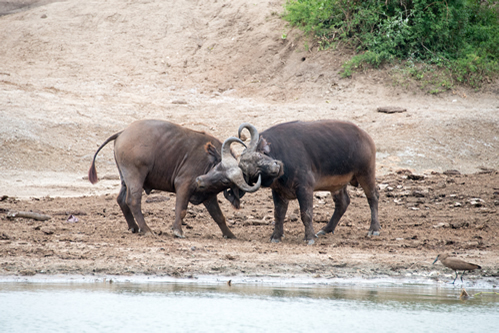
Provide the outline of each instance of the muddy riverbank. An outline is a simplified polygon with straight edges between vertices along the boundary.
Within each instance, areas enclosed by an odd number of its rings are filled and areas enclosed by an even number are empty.
[[[272,226],[273,207],[268,189],[244,196],[241,210],[234,210],[225,199],[220,201],[230,228],[238,238],[234,240],[223,239],[218,227],[202,206],[190,206],[183,228],[187,239],[173,238],[170,228],[174,218],[175,195],[166,193],[154,193],[143,198],[143,208],[147,222],[157,236],[140,236],[129,232],[113,194],[72,198],[47,197],[24,200],[8,197],[0,201],[0,276],[19,276],[50,275],[56,274],[98,276],[112,275],[121,276],[141,275],[192,278],[205,275],[243,277],[365,278],[386,277],[422,278],[441,280],[453,278],[454,272],[433,261],[437,254],[443,252],[451,253],[465,260],[481,265],[482,269],[465,275],[465,280],[488,279],[495,282],[499,276],[497,262],[499,227],[497,212],[499,205],[499,191],[494,184],[499,184],[499,174],[495,171],[470,175],[439,174],[417,175],[403,171],[377,179],[381,189],[380,214],[382,232],[380,237],[366,238],[370,215],[367,201],[360,189],[349,187],[352,202],[335,233],[318,239],[313,247],[303,244],[304,229],[299,217],[297,201],[291,203],[286,220],[284,240],[280,244],[269,243]],[[330,194],[318,192],[314,199],[314,227],[317,232],[330,218],[334,206]],[[33,212],[50,216],[49,220],[43,221],[22,217],[8,217],[15,211]]]

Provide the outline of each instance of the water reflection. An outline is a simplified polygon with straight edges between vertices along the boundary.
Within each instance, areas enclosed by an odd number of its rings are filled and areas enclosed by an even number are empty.
[[[395,286],[352,285],[302,286],[295,287],[239,284],[229,286],[225,283],[215,284],[177,283],[36,283],[8,283],[0,283],[0,332],[129,332],[203,332],[220,331],[243,332],[302,332],[311,330],[361,332],[410,332],[431,331],[446,332],[465,331],[476,332],[495,331],[499,325],[499,297],[495,295],[480,296],[464,301],[459,299],[460,290],[425,285]],[[470,295],[477,292],[469,289]]]

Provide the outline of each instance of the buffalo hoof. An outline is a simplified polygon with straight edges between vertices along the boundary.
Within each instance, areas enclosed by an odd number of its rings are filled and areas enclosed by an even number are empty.
[[[315,240],[313,239],[309,239],[311,240],[305,240],[306,243],[307,241],[307,245],[314,245],[315,244]]]
[[[173,233],[174,237],[179,238],[185,238],[185,237],[182,231],[177,230],[173,230]]]
[[[323,236],[327,235],[328,232],[324,231],[325,230],[321,230],[317,233],[316,233],[315,237],[318,238],[319,236]],[[330,233],[334,234],[334,231],[330,232]]]
[[[138,233],[140,236],[149,237],[157,237],[155,233],[151,230],[148,228],[145,230],[143,230],[139,229]]]
[[[315,236],[317,237],[321,236],[325,236],[326,234],[326,232],[322,230],[318,231],[320,232],[317,232]]]
[[[233,235],[223,235],[224,239],[236,239],[236,236],[232,234]]]
[[[138,233],[139,231],[139,227],[137,226],[133,226],[135,227],[129,227],[128,231],[129,230],[133,233]]]
[[[370,230],[367,235],[367,237],[376,236],[380,236],[380,232],[378,231],[372,231]]]
[[[146,228],[142,229],[139,228],[138,231],[138,233],[142,235],[146,235],[153,234],[150,228],[146,226]]]

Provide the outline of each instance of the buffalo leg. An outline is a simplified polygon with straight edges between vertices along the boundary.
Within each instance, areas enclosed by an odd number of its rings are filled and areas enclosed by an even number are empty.
[[[274,190],[272,190],[272,194],[274,203],[274,211],[275,225],[273,233],[271,236],[271,242],[275,243],[279,243],[284,235],[283,226],[284,220],[288,207],[289,201]]]
[[[129,184],[127,184],[127,188],[126,203],[130,209],[133,216],[137,222],[139,229],[139,233],[144,234],[152,234],[151,229],[147,225],[141,210],[142,187],[142,183],[138,182],[132,182]]]
[[[117,201],[124,215],[128,225],[128,229],[134,233],[138,232],[139,231],[139,227],[136,223],[132,213],[130,209],[126,203],[126,196],[127,190],[126,186],[123,181],[122,184],[120,192],[117,198]]]
[[[187,186],[182,186],[177,187],[176,192],[175,220],[173,224],[173,233],[175,237],[181,238],[185,238],[182,228],[182,222],[186,215],[190,196]]]
[[[305,228],[305,236],[304,240],[310,245],[314,244],[314,240],[316,237],[313,226],[313,190],[302,188],[297,189],[297,197],[299,204],[300,208],[301,218]]]
[[[328,224],[317,233],[317,236],[324,235],[328,233],[334,233],[336,227],[341,218],[346,211],[350,203],[350,199],[347,190],[346,186],[337,192],[331,193],[335,204],[335,209],[333,214]]]
[[[203,203],[211,216],[215,221],[217,223],[223,234],[224,238],[235,239],[236,237],[230,230],[227,225],[225,217],[222,212],[218,203],[217,197],[213,195],[213,197],[207,200]]]
[[[358,180],[365,193],[370,207],[371,213],[371,223],[367,237],[368,236],[379,236],[381,227],[378,218],[378,209],[379,193],[377,189],[374,176],[368,176],[364,177],[357,177]]]

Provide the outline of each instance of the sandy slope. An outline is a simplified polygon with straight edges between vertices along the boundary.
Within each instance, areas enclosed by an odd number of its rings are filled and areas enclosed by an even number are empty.
[[[46,4],[21,12],[0,17],[0,141],[0,166],[5,176],[0,182],[0,193],[25,196],[74,195],[106,191],[102,186],[91,188],[82,180],[94,149],[107,137],[136,119],[147,118],[167,119],[197,129],[208,131],[221,138],[234,134],[240,122],[250,121],[262,130],[284,120],[334,118],[352,120],[372,134],[378,147],[378,169],[383,174],[402,167],[417,171],[457,169],[463,172],[475,172],[479,166],[493,168],[499,165],[498,149],[499,99],[493,85],[487,93],[457,92],[440,96],[428,96],[416,91],[404,92],[400,87],[393,87],[378,73],[369,72],[351,79],[340,79],[338,72],[342,55],[338,52],[307,51],[305,45],[313,45],[279,19],[282,2],[256,1],[124,1],[86,2],[72,0]],[[407,108],[407,113],[389,115],[377,113],[376,106],[395,105]],[[109,164],[105,171],[115,175],[111,150],[103,153],[103,163]]]

